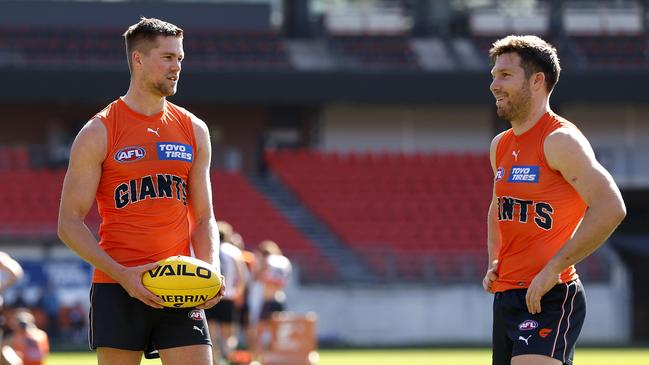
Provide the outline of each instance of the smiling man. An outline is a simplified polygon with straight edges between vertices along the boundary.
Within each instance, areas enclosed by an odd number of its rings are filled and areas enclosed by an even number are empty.
[[[488,215],[488,269],[483,281],[484,290],[495,294],[493,308],[493,365],[547,365],[572,364],[575,345],[583,324],[586,308],[584,291],[574,265],[595,251],[609,236],[624,218],[626,211],[620,192],[611,176],[597,161],[588,141],[575,125],[554,113],[549,107],[549,97],[558,80],[561,69],[555,48],[536,36],[508,36],[494,43],[489,53],[493,65],[490,89],[495,98],[498,116],[511,123],[511,128],[492,139],[490,157],[494,175],[494,192]]]
[[[97,350],[98,364],[132,365],[140,363],[143,352],[148,358],[157,351],[164,365],[198,364],[212,365],[210,342],[203,310],[214,306],[223,295],[224,285],[216,297],[196,308],[182,309],[163,308],[161,299],[142,286],[142,274],[156,266],[157,261],[176,255],[191,255],[190,245],[196,258],[211,263],[220,273],[218,231],[213,213],[209,170],[211,155],[209,134],[205,123],[186,110],[169,102],[165,98],[176,93],[183,57],[183,30],[174,25],[157,19],[143,18],[124,33],[131,80],[127,93],[96,114],[81,130],[73,143],[69,165],[62,192],[58,230],[61,240],[80,256],[95,267],[91,292],[90,345]],[[98,242],[83,221],[95,199],[102,219]]]

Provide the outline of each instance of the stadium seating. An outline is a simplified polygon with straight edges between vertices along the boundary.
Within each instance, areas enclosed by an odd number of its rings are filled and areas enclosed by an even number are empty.
[[[48,69],[112,69],[125,67],[125,55],[121,29],[55,29],[9,26],[0,26],[0,66],[43,68]],[[187,29],[184,44],[187,56],[184,65],[200,70],[265,70],[284,71],[293,69],[288,52],[280,35],[270,30]],[[586,35],[582,34],[559,37],[546,34],[545,38],[557,47],[564,67],[568,68],[607,69],[649,69],[649,38],[644,34],[622,34]],[[325,38],[332,56],[336,59],[339,69],[367,70],[419,71],[423,69],[411,44],[413,39],[408,34],[344,34],[336,33]],[[471,38],[480,55],[484,55],[485,65],[487,59],[486,55],[493,41],[505,35],[474,34]]]
[[[548,41],[556,47],[561,58],[561,64],[564,69],[578,69],[599,70],[603,69],[621,71],[649,69],[649,38],[645,35],[574,35],[560,38],[545,37]],[[473,38],[479,52],[487,57],[489,49],[494,41],[502,36],[477,36]]]
[[[252,250],[261,240],[270,239],[278,242],[289,258],[300,265],[303,274],[301,278],[306,281],[332,281],[336,279],[335,268],[312,243],[299,232],[240,174],[214,171],[212,176],[214,203],[217,218],[229,221],[244,238]],[[47,240],[56,238],[60,193],[65,173],[65,169],[0,169],[0,181],[9,189],[0,195],[0,239],[5,241],[35,239]],[[100,220],[94,205],[86,218],[86,223],[92,231],[97,232]]]
[[[29,149],[25,146],[0,146],[0,170],[24,170],[29,169],[30,163]]]
[[[270,31],[216,30],[209,30],[197,31],[189,30],[184,41],[185,50],[188,56],[186,65],[200,68],[217,69],[257,69],[288,70],[291,66],[286,51],[283,46],[278,35]]]
[[[544,36],[544,39],[551,43],[557,50],[561,57],[560,61],[563,68],[571,68],[581,66],[574,51],[574,45],[568,38],[559,38],[548,36]],[[471,38],[478,50],[479,54],[483,56],[484,60],[487,62],[489,51],[495,41],[507,35],[506,33],[501,35],[485,36],[475,36]]]
[[[102,68],[123,68],[125,64],[124,40],[121,36],[123,30],[113,29],[87,29],[83,31],[72,29],[34,29],[27,27],[0,27],[0,65],[9,63],[13,66],[72,69],[85,68],[93,69]],[[185,65],[201,69],[259,69],[282,70],[291,68],[288,58],[278,35],[270,31],[218,30],[197,30],[187,29],[186,34],[185,45],[186,59]]]
[[[589,69],[607,69],[618,70],[641,69],[649,70],[649,38],[644,35],[595,35],[591,36],[573,36],[572,38],[577,50],[586,61]]]
[[[243,237],[249,250],[255,248],[260,241],[268,239],[276,241],[288,257],[299,264],[303,274],[301,278],[307,281],[331,281],[336,280],[335,268],[312,243],[297,230],[280,212],[239,173],[213,170],[212,177],[214,209],[217,219],[228,221]]]
[[[465,261],[472,261],[471,257],[484,256],[485,217],[490,199],[492,186],[492,174],[487,154],[464,153],[392,154],[352,153],[345,154],[296,151],[292,152],[268,152],[266,157],[273,171],[301,200],[347,244],[366,258],[379,274],[390,275],[389,270],[395,270],[399,277],[421,278],[428,276],[450,276],[463,275]]]
[[[27,27],[1,27],[0,32],[0,50],[5,56],[6,61],[16,65],[37,67],[56,68],[99,67],[123,64],[125,57],[123,41],[118,31],[92,29],[85,31],[80,31],[72,29],[34,29]]]
[[[50,238],[56,235],[60,193],[65,172],[61,170],[34,170],[24,169],[22,170],[0,170],[0,179],[8,189],[0,197],[0,235],[7,238]]]
[[[343,67],[359,68],[363,70],[375,70],[379,69],[384,70],[420,70],[421,68],[417,61],[416,56],[411,46],[409,37],[405,35],[359,35],[352,34],[348,35],[337,35],[329,37],[329,41],[333,51],[341,61]]]

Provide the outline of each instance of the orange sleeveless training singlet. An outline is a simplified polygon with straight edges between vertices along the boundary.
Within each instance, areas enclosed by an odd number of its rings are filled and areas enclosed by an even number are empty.
[[[102,219],[99,231],[101,248],[120,264],[130,267],[153,262],[175,255],[190,255],[190,231],[187,204],[187,190],[189,173],[193,163],[196,144],[190,112],[167,101],[162,112],[149,116],[142,115],[129,108],[120,97],[97,114],[107,129],[107,153],[102,165],[102,172],[96,196],[99,213]],[[93,283],[114,283],[115,281],[100,270],[95,269]]]
[[[578,128],[571,123],[552,113],[546,113],[532,128],[521,135],[516,136],[511,129],[505,132],[498,143],[496,151],[496,161],[495,192],[497,199],[497,215],[501,244],[498,256],[498,278],[493,284],[494,292],[500,292],[512,289],[527,288],[532,280],[571,237],[584,216],[587,205],[577,192],[563,177],[561,173],[549,167],[544,155],[544,141],[549,134],[559,128]],[[567,282],[578,278],[575,268],[571,266],[561,273],[561,282]]]

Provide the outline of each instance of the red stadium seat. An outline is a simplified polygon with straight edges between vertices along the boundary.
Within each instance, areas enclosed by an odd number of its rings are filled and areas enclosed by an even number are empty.
[[[400,258],[394,262],[396,273],[403,278],[420,278],[434,273],[425,270],[424,258],[439,255],[484,255],[486,227],[485,216],[491,196],[492,176],[488,155],[484,154],[461,153],[413,154],[321,153],[301,150],[292,152],[282,151],[266,153],[266,158],[274,173],[303,200],[305,204],[345,242],[360,253],[381,274],[386,274],[383,260],[367,254],[369,249],[378,245]],[[464,173],[468,167],[472,174]]]
[[[58,29],[33,29],[28,27],[0,26],[0,49],[9,51],[13,54],[20,55],[23,63],[32,66],[67,68],[92,67],[112,68],[124,66],[124,46],[120,36],[123,30],[117,29],[86,29],[82,32],[74,32]],[[290,70],[292,66],[278,34],[270,30],[266,31],[224,30],[220,29],[200,30],[187,29],[191,36],[186,39],[185,47],[192,56],[188,58],[187,63],[195,67],[213,69],[259,69]]]
[[[249,249],[255,248],[260,241],[268,239],[276,241],[285,252],[288,257],[300,264],[303,279],[309,281],[332,281],[336,279],[335,268],[311,242],[305,237],[260,193],[251,185],[243,175],[236,173],[219,171],[215,170],[212,174],[214,209],[217,219],[229,222],[243,237]]]
[[[230,222],[253,249],[261,240],[270,239],[278,242],[288,257],[297,262],[302,269],[302,278],[308,281],[331,281],[336,280],[335,268],[310,241],[296,229],[241,174],[213,171],[212,178],[214,197],[214,208],[216,217]],[[65,170],[32,170],[27,167],[23,169],[4,170],[0,169],[0,178],[9,190],[0,196],[0,236],[15,238],[41,238],[50,239],[56,237],[57,224],[60,194]],[[92,206],[86,218],[86,223],[93,232],[97,232],[100,221],[96,205]]]

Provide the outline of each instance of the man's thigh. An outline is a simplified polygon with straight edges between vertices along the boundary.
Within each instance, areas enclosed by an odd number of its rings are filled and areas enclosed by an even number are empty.
[[[512,358],[511,365],[561,365],[562,363],[561,361],[548,356],[540,355],[520,355]]]
[[[109,348],[136,351],[144,351],[147,358],[154,358],[158,356],[155,350],[165,349],[195,345],[211,345],[203,310],[188,308],[169,308],[157,309],[147,306],[139,300],[130,297],[119,284],[94,284],[91,294],[91,348]]]
[[[506,307],[507,303],[504,303],[503,293],[495,293],[493,305],[493,317],[492,340],[492,365],[511,365],[512,351],[513,343],[507,333],[506,316]]]
[[[578,280],[567,284],[560,284],[551,289],[542,299],[542,312],[533,315],[529,314],[525,305],[524,296],[518,298],[519,308],[512,308],[507,327],[508,336],[513,341],[512,358],[521,357],[521,359],[537,359],[533,356],[522,358],[527,355],[541,355],[540,359],[547,357],[549,362],[542,362],[538,364],[547,364],[558,363],[549,361],[553,358],[564,364],[572,364],[575,345],[584,321],[586,309],[585,298],[581,284]],[[521,291],[520,296],[525,294]]]
[[[103,348],[118,349],[139,352],[145,350],[149,341],[153,308],[148,307],[140,301],[129,296],[119,284],[102,284],[94,283],[91,289],[90,328],[90,344],[93,349]]]
[[[204,311],[192,308],[166,308],[157,310],[151,336],[151,342],[156,349],[159,350],[184,347],[198,345],[204,345],[211,346],[210,337]]]
[[[139,351],[124,350],[120,349],[104,347],[100,347],[96,349],[97,355],[98,365],[138,365],[140,364],[143,352]]]
[[[192,345],[190,346],[177,347],[159,350],[159,354],[163,365],[184,365],[188,364],[197,365],[212,365],[212,353],[210,345]]]

